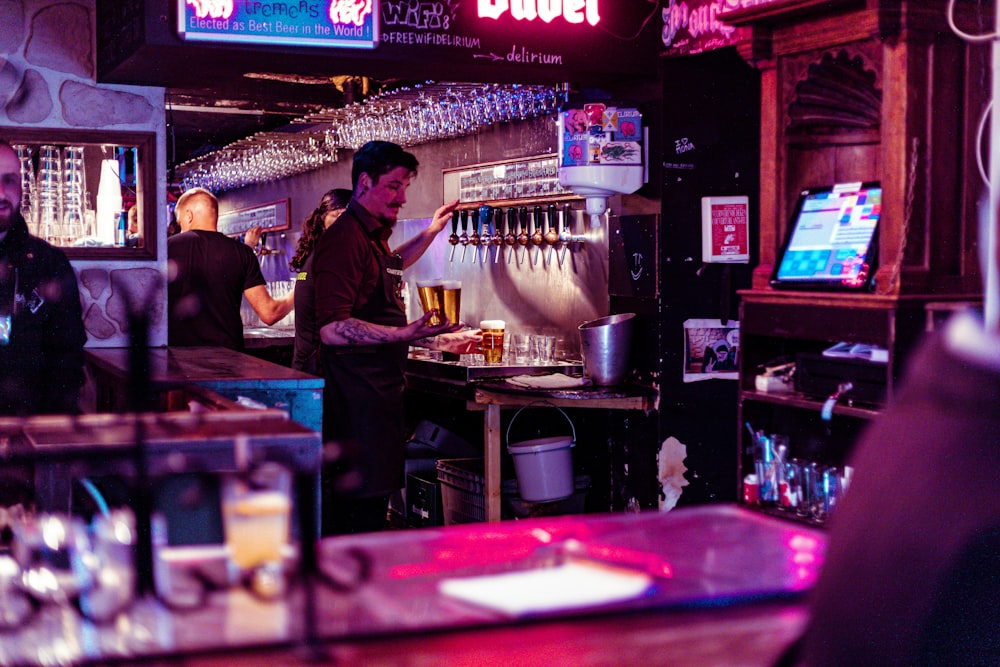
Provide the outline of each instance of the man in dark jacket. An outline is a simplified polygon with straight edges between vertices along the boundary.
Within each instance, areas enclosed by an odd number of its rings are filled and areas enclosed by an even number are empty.
[[[76,276],[64,252],[31,235],[20,211],[22,190],[20,160],[10,144],[0,138],[0,415],[59,414],[78,414],[79,393],[84,381],[84,347],[86,337]]]

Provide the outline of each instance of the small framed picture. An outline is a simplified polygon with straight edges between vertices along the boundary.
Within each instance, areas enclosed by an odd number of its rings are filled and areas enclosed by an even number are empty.
[[[739,346],[739,321],[728,321],[724,326],[719,319],[692,319],[684,322],[684,339],[685,361],[683,382],[691,382],[709,379],[738,379]]]

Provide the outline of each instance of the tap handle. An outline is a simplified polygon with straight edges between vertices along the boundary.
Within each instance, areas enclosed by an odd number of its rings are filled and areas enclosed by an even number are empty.
[[[487,205],[482,205],[479,209],[479,219],[488,234],[492,235],[493,217],[493,209]]]
[[[562,227],[559,232],[559,240],[564,243],[568,243],[572,241],[573,238],[571,229],[573,226],[573,213],[572,206],[568,203],[563,205],[562,220]]]
[[[458,209],[453,211],[451,223],[452,235],[453,236],[457,237],[458,229],[461,213]]]

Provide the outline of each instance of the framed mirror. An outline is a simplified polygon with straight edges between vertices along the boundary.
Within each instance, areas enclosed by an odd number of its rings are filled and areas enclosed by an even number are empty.
[[[156,260],[157,220],[155,189],[155,156],[156,134],[150,133],[52,128],[48,129],[0,127],[0,135],[16,149],[21,163],[22,191],[21,210],[31,233],[63,249],[70,259]]]

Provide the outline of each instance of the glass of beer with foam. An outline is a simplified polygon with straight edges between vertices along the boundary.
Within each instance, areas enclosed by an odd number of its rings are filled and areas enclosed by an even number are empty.
[[[446,319],[452,324],[458,324],[460,321],[461,307],[461,295],[462,285],[461,281],[455,280],[446,280],[442,282],[442,297],[441,304],[443,313]]]
[[[504,344],[504,338],[505,322],[502,320],[484,320],[480,322],[481,338],[481,342],[485,365],[501,365],[502,359]]]
[[[433,280],[417,281],[418,293],[422,308],[425,314],[429,312],[434,313],[427,323],[432,326],[437,326],[443,323],[441,316],[442,308],[442,303],[444,299],[443,290],[443,280]]]

